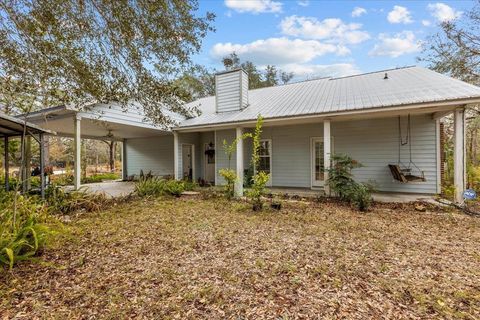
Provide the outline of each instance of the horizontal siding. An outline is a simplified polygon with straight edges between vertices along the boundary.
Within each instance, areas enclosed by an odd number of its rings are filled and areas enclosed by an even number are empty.
[[[169,175],[173,176],[174,169],[173,162],[173,136],[169,135],[169,136],[130,139],[126,140],[126,151],[127,175],[139,175],[141,170],[145,173],[151,172],[155,175],[162,176]]]
[[[216,96],[217,112],[223,112],[236,111],[240,109],[242,97],[241,98],[240,91],[241,91],[240,82],[241,71],[235,72],[217,75],[216,78]]]
[[[391,118],[341,122],[331,122],[334,153],[344,153],[361,162],[364,166],[354,170],[354,176],[357,181],[365,182],[374,181],[379,191],[422,193],[432,194],[436,193],[436,143],[435,122],[429,115],[412,117],[411,121],[412,147],[412,159],[425,173],[427,181],[414,183],[402,184],[393,179],[388,168],[388,164],[396,164],[398,160],[398,118]],[[264,127],[262,138],[272,140],[272,185],[288,187],[311,187],[311,162],[310,145],[312,137],[323,137],[323,123],[272,127]],[[228,165],[227,157],[222,150],[222,140],[227,139],[230,143],[235,137],[235,130],[229,130],[217,131],[217,170]],[[245,169],[249,168],[252,146],[249,138],[245,143],[244,155],[245,161]],[[401,148],[401,161],[405,164],[409,163],[408,145]],[[403,135],[405,139],[407,121],[403,120]],[[231,162],[231,168],[235,170],[235,154]],[[218,184],[225,183],[221,178],[217,177]]]

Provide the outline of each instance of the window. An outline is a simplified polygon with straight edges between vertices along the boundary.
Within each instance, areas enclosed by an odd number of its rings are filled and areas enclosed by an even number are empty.
[[[262,171],[267,173],[270,174],[271,170],[271,140],[262,140],[260,141],[259,160],[259,166],[258,171]]]

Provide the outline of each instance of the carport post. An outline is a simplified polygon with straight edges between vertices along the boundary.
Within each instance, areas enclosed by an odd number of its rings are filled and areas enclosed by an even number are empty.
[[[39,134],[39,141],[40,161],[40,179],[41,187],[40,185],[41,193],[41,198],[44,199],[45,197],[45,155],[44,136],[41,132],[41,134]]]
[[[463,191],[465,190],[466,170],[465,130],[465,108],[459,108],[454,111],[454,184],[455,190],[454,201],[457,203],[461,203],[463,200]]]
[[[9,140],[8,136],[5,136],[4,139],[4,158],[5,178],[5,190],[8,191],[9,191],[9,154],[8,150],[9,146]]]
[[[331,127],[330,120],[324,120],[323,125],[324,133],[323,137],[324,143],[324,189],[326,196],[330,195],[330,189],[327,182],[328,180],[328,170],[330,169],[331,165]]]
[[[81,117],[75,113],[74,120],[74,189],[77,190],[80,188],[81,184]]]
[[[179,133],[174,131],[173,133],[174,139],[174,178],[175,180],[179,180],[179,176],[178,172],[179,166],[179,155],[178,134]]]

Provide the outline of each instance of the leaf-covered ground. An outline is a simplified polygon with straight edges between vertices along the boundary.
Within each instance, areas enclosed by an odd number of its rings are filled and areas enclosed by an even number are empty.
[[[370,213],[362,214],[340,205],[329,203],[289,203],[279,212],[252,213],[244,203],[182,198],[134,202],[117,206],[105,212],[80,216],[70,223],[68,236],[64,236],[55,248],[47,249],[38,263],[22,263],[11,272],[2,271],[0,285],[0,318],[113,319],[135,318],[148,319],[195,319],[298,319],[317,318],[373,319],[480,318],[480,219],[449,212],[416,212],[411,205],[377,206]]]

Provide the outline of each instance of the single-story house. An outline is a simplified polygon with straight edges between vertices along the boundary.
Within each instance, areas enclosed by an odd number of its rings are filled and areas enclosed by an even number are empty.
[[[441,147],[441,118],[453,113],[455,134],[454,147],[456,199],[460,202],[465,183],[465,107],[480,102],[480,88],[421,67],[414,66],[343,77],[318,79],[252,90],[248,89],[248,76],[241,68],[216,74],[216,94],[187,104],[199,108],[201,115],[188,119],[178,117],[178,125],[169,130],[163,130],[145,121],[140,109],[134,108],[125,113],[116,105],[95,105],[88,111],[78,111],[64,107],[52,108],[30,115],[30,121],[62,134],[76,137],[78,151],[80,137],[90,138],[117,139],[124,143],[123,163],[125,176],[138,175],[141,170],[161,176],[171,175],[177,179],[203,180],[216,185],[224,184],[218,170],[230,166],[240,177],[236,186],[236,194],[243,194],[243,173],[250,168],[251,143],[249,139],[237,144],[236,151],[230,164],[223,148],[223,141],[231,142],[245,132],[252,131],[260,114],[264,119],[260,169],[270,172],[269,186],[273,187],[306,188],[327,192],[325,168],[329,168],[333,153],[347,154],[362,163],[363,167],[354,170],[354,177],[361,182],[375,181],[378,191],[398,193],[435,194],[441,193],[442,160]],[[79,185],[79,173],[77,169],[77,188]],[[75,154],[79,163],[80,151]]]

